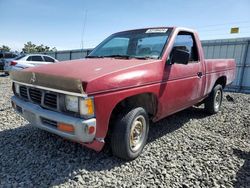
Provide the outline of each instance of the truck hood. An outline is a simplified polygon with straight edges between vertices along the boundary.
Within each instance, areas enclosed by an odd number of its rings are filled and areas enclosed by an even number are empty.
[[[98,58],[96,59],[83,59],[79,60],[67,61],[36,67],[29,68],[24,70],[26,72],[30,72],[33,74],[48,75],[56,78],[64,78],[78,80],[82,83],[83,91],[88,94],[93,94],[106,91],[119,89],[123,89],[129,87],[137,86],[157,81],[161,78],[161,74],[155,74],[160,73],[161,67],[161,60],[157,60],[149,59],[145,60],[137,59],[126,59],[104,58]],[[51,86],[51,82],[49,85]]]

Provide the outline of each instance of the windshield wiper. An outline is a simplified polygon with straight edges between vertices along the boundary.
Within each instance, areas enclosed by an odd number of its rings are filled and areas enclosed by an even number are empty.
[[[122,55],[116,54],[118,55],[113,55],[97,56],[87,56],[84,58],[113,58],[126,59],[130,59],[132,58],[145,60],[148,59],[158,59],[150,56],[136,56]]]
[[[104,56],[87,56],[84,58],[104,58]]]
[[[133,56],[133,58],[145,60],[148,59],[156,59],[156,58],[149,56]]]
[[[118,55],[108,55],[103,57],[119,58],[126,59],[130,59],[131,57],[132,56],[124,55],[120,55],[116,54]]]
[[[107,55],[103,56],[87,56],[84,58],[117,58],[126,59],[130,59],[130,56],[126,55]]]

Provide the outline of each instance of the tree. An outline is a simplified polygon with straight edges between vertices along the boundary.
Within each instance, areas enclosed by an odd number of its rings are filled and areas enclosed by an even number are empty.
[[[36,52],[36,45],[31,43],[32,42],[26,42],[28,43],[24,44],[24,48],[22,49],[24,53],[32,53]]]
[[[4,45],[3,44],[1,48],[0,46],[0,51],[10,52],[9,51],[11,50],[10,47]]]
[[[24,43],[24,48],[22,49],[24,53],[30,53],[45,52],[56,51],[56,48],[55,47],[51,48],[47,46],[42,45],[44,44],[38,45],[34,44],[30,41],[28,42],[25,44]]]

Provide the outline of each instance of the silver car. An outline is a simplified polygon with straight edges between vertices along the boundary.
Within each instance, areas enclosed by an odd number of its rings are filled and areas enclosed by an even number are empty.
[[[53,63],[55,63],[59,61],[57,60],[52,57],[47,55],[37,54],[29,54],[27,55],[22,55],[13,60],[6,64],[5,65],[5,71],[7,72],[11,71],[20,70],[31,67]]]

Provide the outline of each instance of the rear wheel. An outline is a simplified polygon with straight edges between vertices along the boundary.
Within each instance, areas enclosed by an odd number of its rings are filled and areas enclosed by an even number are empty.
[[[216,85],[213,89],[212,91],[208,97],[205,101],[205,109],[208,113],[213,114],[217,113],[217,111],[218,113],[221,107],[223,94],[222,86],[220,85]]]
[[[111,146],[113,154],[120,158],[127,160],[131,160],[134,159],[139,156],[143,149],[146,143],[148,135],[149,125],[148,115],[144,109],[140,107],[138,107],[126,113],[120,115],[117,120],[114,126],[111,137]]]

